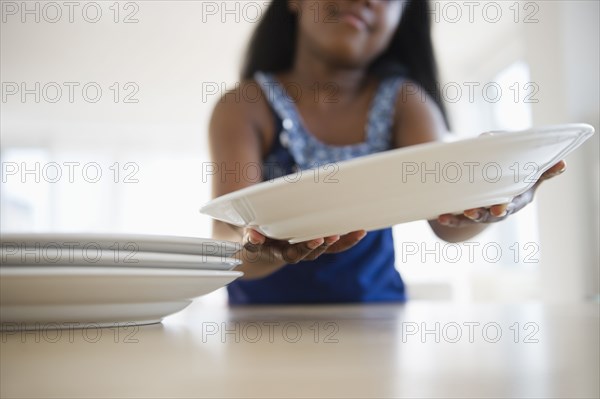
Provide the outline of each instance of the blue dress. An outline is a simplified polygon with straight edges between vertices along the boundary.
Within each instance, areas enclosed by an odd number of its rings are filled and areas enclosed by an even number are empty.
[[[235,281],[228,286],[229,304],[317,303],[406,301],[404,284],[396,269],[392,232],[390,228],[369,232],[358,244],[346,251],[336,254],[324,254],[315,260],[286,265],[274,273],[260,279]],[[385,78],[379,86],[370,108],[366,133],[366,140],[358,145],[332,146],[322,143],[307,131],[292,100],[278,82],[273,75],[259,72],[255,77],[274,113],[279,128],[270,152],[264,159],[263,179],[268,180],[330,162],[336,162],[387,150],[392,149],[392,128],[396,97],[403,79],[399,77]]]

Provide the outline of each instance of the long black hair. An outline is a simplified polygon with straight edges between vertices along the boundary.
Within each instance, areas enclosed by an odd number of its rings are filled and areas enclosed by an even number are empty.
[[[417,84],[435,101],[441,112],[447,125],[448,121],[437,78],[437,68],[431,36],[431,21],[429,0],[407,0],[403,6],[403,16],[387,48],[369,67],[370,72],[380,77],[401,74],[405,75]],[[276,73],[292,69],[294,60],[298,25],[297,16],[288,6],[288,0],[273,0],[265,12],[251,38],[242,72],[242,79],[252,79],[257,71]]]

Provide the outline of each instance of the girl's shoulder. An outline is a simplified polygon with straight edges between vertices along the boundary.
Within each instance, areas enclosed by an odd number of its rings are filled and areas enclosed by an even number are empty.
[[[243,110],[254,111],[266,104],[262,99],[262,93],[259,83],[254,79],[244,79],[244,80],[233,83],[227,91],[221,95],[215,107],[221,109],[243,111]]]
[[[221,95],[217,102],[214,106],[210,120],[210,124],[209,135],[227,135],[230,140],[243,139],[247,134],[257,135],[262,143],[266,143],[270,142],[268,136],[273,134],[274,127],[269,106],[263,95],[259,84],[252,78],[233,83],[225,93]]]
[[[394,124],[394,141],[397,148],[429,142],[442,140],[447,133],[446,127],[443,116],[436,102],[427,92],[422,86],[410,79],[404,79],[398,89],[395,105]]]

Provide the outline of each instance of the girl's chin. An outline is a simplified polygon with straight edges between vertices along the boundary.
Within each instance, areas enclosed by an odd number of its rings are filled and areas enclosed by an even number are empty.
[[[339,48],[339,47],[334,51],[327,51],[328,58],[331,62],[337,66],[348,68],[357,68],[368,64],[369,60],[364,51],[356,50],[357,49]]]
[[[317,38],[313,43],[313,49],[324,59],[328,60],[337,65],[343,65],[349,67],[357,67],[368,64],[373,55],[373,49],[370,49],[371,45],[366,38],[347,34],[343,35],[332,35],[326,37]]]

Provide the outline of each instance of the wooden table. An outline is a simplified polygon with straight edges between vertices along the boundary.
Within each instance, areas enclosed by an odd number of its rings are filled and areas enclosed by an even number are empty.
[[[123,328],[51,331],[3,333],[1,345],[0,392],[2,397],[362,397],[595,397],[600,396],[599,379],[599,304],[546,305],[542,304],[497,304],[463,305],[428,302],[414,302],[403,305],[363,305],[248,307],[233,308],[209,306],[196,302],[186,310],[166,319],[159,325]]]

